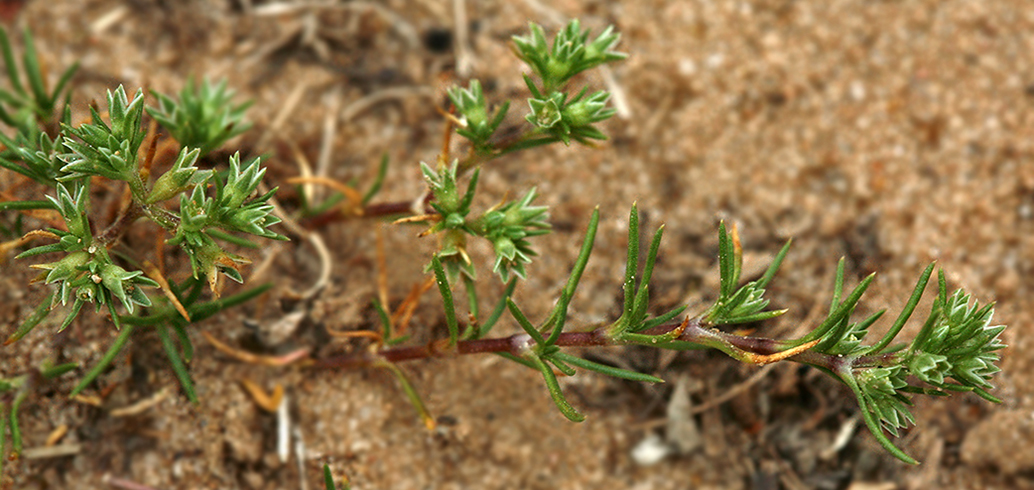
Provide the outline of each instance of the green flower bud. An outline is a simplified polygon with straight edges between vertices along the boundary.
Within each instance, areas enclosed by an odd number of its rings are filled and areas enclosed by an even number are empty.
[[[551,128],[561,120],[561,112],[555,100],[551,99],[541,100],[543,99],[528,99],[531,112],[526,119],[531,123],[541,128],[547,129]]]
[[[567,105],[562,112],[563,120],[572,127],[577,127],[586,126],[601,121],[610,117],[616,112],[612,109],[606,110],[606,103],[609,98],[609,94],[605,92],[599,92],[586,99],[581,99]]]
[[[513,261],[513,260],[517,254],[517,247],[511,239],[506,237],[500,237],[493,241],[494,250],[497,257],[503,258],[508,261]]]
[[[83,273],[82,267],[90,260],[91,255],[84,251],[77,251],[69,254],[60,260],[50,263],[30,265],[31,268],[49,271],[45,277],[45,283],[50,284],[59,281],[70,281]]]
[[[207,181],[213,175],[211,170],[198,171],[194,165],[200,153],[200,149],[189,150],[184,148],[171,169],[158,178],[145,201],[149,204],[164,201]]]
[[[948,371],[950,365],[947,361],[946,356],[922,352],[917,352],[915,356],[910,360],[908,367],[909,372],[925,382],[935,385],[941,385],[944,381],[944,373]]]
[[[121,267],[114,264],[107,263],[99,265],[97,274],[104,288],[121,301],[130,314],[134,312],[134,303],[147,307],[152,304],[146,296],[138,292],[137,286],[142,285],[158,287],[158,283],[144,276],[142,271],[127,271]]]

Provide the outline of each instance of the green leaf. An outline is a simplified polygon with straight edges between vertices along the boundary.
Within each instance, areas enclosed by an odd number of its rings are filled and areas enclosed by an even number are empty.
[[[639,236],[638,223],[638,212],[637,205],[633,203],[629,218],[628,230],[626,263],[624,280],[623,284],[624,298],[624,303],[622,311],[622,315],[627,319],[631,319],[635,295],[635,276],[638,269]]]
[[[654,269],[659,250],[660,243],[663,236],[664,229],[664,225],[661,225],[656,231],[650,245],[642,277],[640,280],[640,289],[645,289],[652,278],[652,274]]]
[[[254,249],[259,249],[263,247],[251,240],[231,234],[216,228],[208,228],[204,232],[211,237],[211,238],[224,241],[243,248]]]
[[[671,310],[655,318],[645,321],[637,327],[632,329],[633,332],[639,332],[663,325],[673,320],[688,308],[688,305],[682,305]]]
[[[510,299],[516,287],[517,282],[517,278],[512,278],[507,284],[503,294],[490,314],[480,327],[478,334],[475,338],[481,338],[488,334],[497,322],[507,308],[507,300]]]
[[[581,368],[597,372],[605,375],[633,381],[657,383],[664,383],[663,379],[650,375],[633,371],[618,368],[598,363],[579,357],[561,352],[552,355],[556,359]]]
[[[924,271],[921,275],[908,301],[897,318],[894,323],[884,336],[874,345],[860,352],[859,355],[866,355],[878,353],[885,349],[899,333],[916,308],[927,285],[935,264],[931,263]]]
[[[556,343],[563,330],[566,321],[568,306],[572,298],[562,291],[560,298],[551,316],[556,319],[552,324],[552,329],[550,335],[542,344],[543,347],[552,346]]]
[[[561,352],[555,352],[547,356],[542,356],[542,360],[543,359],[551,364],[557,368],[557,370],[567,376],[574,376],[576,373],[576,371],[561,360],[555,357],[555,354],[559,354]]]
[[[537,365],[527,359],[511,354],[507,352],[497,352],[496,355],[517,363],[534,370],[538,369]]]
[[[436,253],[432,258],[431,264],[436,278],[436,282],[444,304],[446,318],[446,322],[449,333],[449,346],[455,346],[458,339],[459,331],[455,311],[455,307],[450,286],[442,264]]]
[[[51,305],[54,298],[54,293],[50,293],[36,308],[31,315],[24,320],[17,330],[6,339],[3,345],[9,345],[21,339],[35,328],[42,320],[48,316],[51,310]]]
[[[23,55],[23,64],[29,84],[35,99],[40,107],[47,105],[48,95],[42,79],[42,75],[37,56],[32,36],[28,29],[23,30],[23,42],[25,46],[25,52]]]
[[[383,153],[378,168],[378,172],[374,181],[362,198],[362,204],[366,205],[380,190],[386,177],[389,161],[388,153]]]
[[[336,490],[335,485],[331,471],[328,464],[324,464],[323,467],[324,484],[326,490]],[[351,487],[346,483],[343,490],[347,490]]]
[[[599,209],[597,206],[593,211],[578,255],[572,268],[567,281],[562,293],[568,297],[573,297],[592,252],[599,222]],[[552,324],[555,320],[551,320],[547,324]]]
[[[561,413],[569,420],[573,422],[579,422],[584,421],[585,416],[578,412],[566,399],[552,370],[549,365],[536,355],[531,355],[528,358],[537,368],[542,374],[553,402]]]
[[[232,295],[198,305],[186,306],[192,322],[196,323],[208,318],[225,309],[242,304],[264,293],[274,286],[270,283],[266,283],[251,289]],[[183,303],[186,305],[192,303],[189,300]]]
[[[385,340],[389,339],[392,337],[390,316],[376,297],[372,297],[371,302],[378,314],[378,318],[381,324],[382,335]]]
[[[545,344],[545,339],[539,330],[534,327],[511,298],[506,298],[507,305],[512,316],[530,337],[535,341],[537,345],[541,345]]]
[[[435,424],[434,419],[430,414],[420,396],[407,377],[401,369],[395,364],[388,362],[382,362],[375,365],[381,367],[391,372],[397,379],[411,405],[415,408],[425,425],[428,429],[432,429]]]
[[[28,397],[28,390],[20,390],[16,395],[14,399],[11,403],[11,407],[8,413],[8,425],[11,435],[11,449],[16,459],[21,453],[23,445],[19,420],[19,413],[21,405]]]
[[[2,49],[4,61],[8,76],[8,80],[17,93],[24,95],[26,94],[21,82],[10,41],[5,29],[0,28],[0,49]]]
[[[8,201],[0,202],[0,211],[13,210],[25,210],[48,209],[55,209],[55,205],[51,201],[30,200],[25,201]]]
[[[40,374],[47,379],[53,379],[78,368],[80,364],[73,362],[71,363],[67,363],[55,366],[51,366],[40,369]]]
[[[182,357],[184,362],[188,363],[192,361],[194,353],[193,345],[184,327],[185,320],[179,319],[172,321],[172,327],[177,335],[182,351]]]
[[[871,274],[864,279],[859,284],[845,300],[833,308],[825,320],[816,328],[800,339],[791,342],[792,345],[801,345],[815,340],[821,338],[827,338],[831,330],[841,325],[853,311],[859,300],[871,283],[874,278],[875,274]],[[838,285],[842,284],[842,273],[837,281]],[[839,298],[839,292],[835,292],[834,298]]]
[[[169,328],[163,325],[157,325],[156,330],[164,350],[169,360],[174,372],[190,402],[196,405],[199,403],[189,372],[185,366],[183,357],[172,340],[169,334]]]
[[[739,277],[735,265],[735,251],[733,242],[726,229],[724,221],[719,224],[719,254],[720,276],[720,298],[727,298],[732,296],[735,290]]]
[[[114,311],[113,306],[109,304],[113,320],[117,328],[121,327],[119,334],[104,355],[101,360],[90,369],[73,389],[68,397],[73,398],[77,395],[91,383],[111,364],[122,349],[127,344],[132,333],[135,327],[131,324],[127,324],[122,326],[118,315]]]
[[[793,240],[788,240],[766,270],[761,279],[756,282],[757,287],[762,288],[766,288],[777,272],[785,258],[789,250]]]

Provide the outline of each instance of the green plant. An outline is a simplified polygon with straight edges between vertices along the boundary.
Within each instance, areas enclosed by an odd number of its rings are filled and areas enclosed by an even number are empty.
[[[933,264],[923,271],[909,300],[885,335],[868,345],[866,336],[883,311],[857,321],[853,314],[873,278],[869,275],[847,293],[843,260],[837,268],[829,313],[812,331],[800,338],[783,340],[732,334],[718,327],[772,319],[786,310],[769,310],[764,294],[790,248],[786,244],[760,279],[741,284],[742,254],[736,229],[719,225],[719,288],[716,301],[700,313],[685,315],[688,304],[651,316],[650,284],[661,245],[663,226],[654,233],[640,273],[639,212],[631,206],[621,315],[605,326],[570,326],[567,315],[591,256],[600,218],[598,210],[591,215],[580,251],[550,313],[533,321],[513,298],[514,290],[529,271],[535,254],[535,237],[551,232],[547,207],[535,204],[536,189],[487,209],[475,209],[479,178],[490,162],[515,152],[555,143],[592,143],[606,138],[597,125],[613,116],[607,91],[567,90],[579,73],[626,57],[613,50],[620,38],[611,28],[594,38],[574,20],[548,43],[542,28],[532,23],[529,36],[513,38],[516,53],[532,70],[523,77],[530,93],[525,123],[502,138],[500,128],[512,104],[509,100],[491,107],[478,80],[448,91],[453,106],[447,124],[470,145],[465,154],[453,159],[446,149],[433,163],[419,166],[428,189],[421,212],[409,216],[412,202],[371,202],[384,178],[388,159],[383,159],[375,182],[362,194],[348,187],[316,205],[304,194],[298,216],[314,228],[343,217],[405,216],[400,222],[425,224],[424,236],[437,236],[440,247],[427,263],[442,300],[447,337],[415,345],[398,327],[380,300],[371,301],[380,323],[368,334],[377,342],[348,355],[309,360],[312,367],[328,369],[375,367],[391,371],[429,428],[435,425],[419,395],[397,364],[408,360],[471,354],[495,354],[540,373],[553,403],[566,418],[579,422],[585,418],[567,399],[556,377],[583,369],[634,381],[663,382],[657,377],[592,361],[570,353],[574,347],[632,345],[674,350],[715,348],[744,363],[761,364],[787,360],[813,366],[843,383],[854,394],[870,431],[887,450],[903,461],[915,463],[886,436],[913,422],[909,407],[912,394],[942,395],[969,390],[990,401],[1003,326],[991,326],[992,306],[979,306],[962,290],[949,295],[943,272],[938,274],[937,297],[920,333],[910,344],[893,343],[913,313],[933,273]],[[145,109],[142,91],[130,98],[121,87],[108,94],[107,120],[94,109],[90,123],[73,127],[66,109],[53,135],[40,120],[9,141],[3,166],[53,190],[44,200],[3,201],[0,210],[53,209],[61,218],[57,225],[25,235],[25,240],[47,238],[55,242],[22,251],[20,259],[52,253],[52,261],[33,264],[52,291],[7,341],[22,338],[59,306],[69,309],[57,330],[68,327],[87,303],[108,314],[120,334],[101,361],[83,376],[72,394],[78,393],[97,377],[139,328],[155,330],[188,399],[197,400],[186,366],[194,354],[185,326],[263,293],[265,285],[219,299],[219,275],[241,282],[243,258],[228,251],[222,242],[248,245],[245,235],[280,240],[270,200],[275,190],[255,195],[264,173],[257,158],[244,163],[234,154],[226,170],[199,169],[198,159],[247,127],[241,118],[246,104],[233,105],[223,83],[213,87],[206,81],[197,90],[191,83],[177,101],[158,93],[160,108]],[[189,258],[192,276],[172,282],[120,239],[142,219],[169,234],[165,244],[179,248]],[[152,161],[139,150],[150,137],[141,127],[145,111],[161,123],[184,147],[166,171],[152,179]],[[129,200],[113,222],[96,234],[89,204],[93,182],[101,179],[125,183]],[[493,271],[506,286],[502,298],[486,312],[479,299],[477,266],[468,253],[468,240],[486,240],[494,256]],[[13,402],[0,405],[13,440],[17,440],[17,411],[35,373],[0,381],[0,394],[14,394]],[[503,337],[488,336],[507,312],[523,332]],[[458,315],[453,285],[463,283],[467,320]],[[75,368],[66,366],[39,371],[46,376]],[[328,466],[323,467],[326,487],[333,488]],[[215,298],[202,300],[206,281]],[[160,287],[163,296],[146,293]],[[348,209],[334,206],[347,199]]]
[[[233,104],[234,91],[228,89],[225,79],[214,86],[205,78],[198,87],[190,80],[180,93],[179,102],[166,95],[155,91],[151,92],[159,101],[158,108],[148,107],[146,112],[169,131],[175,140],[185,147],[199,149],[202,157],[224,144],[228,140],[247,131],[252,126],[243,119],[245,111],[251,105],[250,101],[238,104]]]
[[[12,90],[0,90],[0,121],[20,131],[29,131],[38,124],[49,126],[53,122],[54,114],[57,109],[67,107],[68,101],[67,93],[63,103],[59,104],[62,93],[77,69],[77,63],[64,71],[51,91],[47,89],[44,73],[41,68],[35,48],[33,38],[28,30],[23,31],[23,41],[25,49],[22,59],[28,90],[23,85],[17,67],[13,50],[6,32],[0,28],[0,48],[2,52],[9,82]]]
[[[0,167],[16,172],[44,185],[55,186],[61,164],[55,156],[61,147],[61,137],[57,135],[59,122],[69,122],[70,113],[66,110],[70,94],[64,94],[64,103],[59,106],[58,102],[77,69],[77,65],[71,66],[62,74],[52,90],[47,89],[45,77],[42,71],[31,34],[26,30],[23,34],[25,50],[21,60],[27,84],[23,85],[11,44],[6,32],[0,28],[0,49],[3,55],[10,90],[0,89],[0,121],[14,129],[14,137],[0,132],[0,144],[4,145],[0,153]],[[8,201],[0,204],[0,209],[25,209],[32,206],[45,206],[42,201],[16,203]],[[61,120],[56,113],[59,107],[63,109]]]
[[[649,286],[664,229],[655,232],[640,276],[638,272],[639,250],[638,209],[631,208],[622,315],[608,325],[587,329],[567,326],[567,313],[592,250],[599,217],[594,211],[577,260],[549,315],[533,323],[510,296],[535,254],[531,238],[550,232],[547,207],[530,205],[537,195],[533,188],[520,200],[506,202],[477,214],[472,208],[481,170],[489,161],[512,152],[551,143],[605,139],[595,124],[615,114],[604,106],[610,95],[602,91],[586,97],[587,88],[570,97],[565,86],[581,71],[625,57],[612,50],[620,38],[610,28],[594,39],[575,21],[564,27],[549,45],[540,26],[532,24],[530,36],[514,38],[515,52],[533,71],[524,77],[530,92],[528,122],[517,137],[498,142],[493,138],[510,105],[507,100],[491,111],[478,81],[448,91],[457,116],[455,132],[470,142],[468,155],[450,162],[447,154],[439,156],[437,165],[420,164],[429,189],[426,214],[401,221],[422,221],[431,225],[422,235],[439,235],[441,246],[427,268],[433,273],[444,304],[448,337],[425,345],[395,347],[394,341],[362,353],[316,361],[323,368],[389,367],[398,377],[407,395],[426,422],[430,418],[414,389],[394,364],[411,359],[493,353],[540,372],[553,401],[564,417],[577,422],[585,418],[564,396],[556,375],[572,375],[580,368],[630,380],[661,382],[659,378],[590,361],[569,353],[569,348],[582,346],[637,345],[674,350],[715,348],[742,362],[761,364],[789,360],[813,366],[842,382],[854,393],[869,430],[886,449],[904,462],[916,463],[886,437],[914,421],[909,409],[912,394],[946,395],[956,391],[971,391],[988,400],[998,402],[989,392],[1001,344],[998,340],[1004,326],[991,326],[991,305],[980,307],[960,290],[949,296],[943,274],[939,273],[938,294],[924,327],[911,345],[893,343],[915,309],[933,271],[933,264],[923,271],[908,303],[885,335],[873,344],[865,344],[867,331],[884,314],[884,310],[856,322],[851,316],[874,277],[867,277],[845,296],[844,261],[838,266],[829,315],[803,338],[783,340],[742,336],[719,330],[722,325],[749,323],[777,317],[787,310],[768,310],[764,292],[790,248],[788,243],[760,279],[740,285],[742,255],[736,230],[719,229],[720,285],[716,302],[701,313],[681,317],[687,305],[650,317]],[[495,255],[494,270],[507,285],[505,295],[486,318],[480,314],[474,263],[466,251],[468,237],[488,239]],[[525,333],[499,338],[485,338],[506,309]],[[458,317],[451,284],[463,282],[471,319],[464,329]],[[365,216],[391,214],[407,208],[383,204],[366,206]],[[382,314],[382,339],[393,340],[391,322]]]
[[[323,469],[324,485],[326,490],[337,490],[335,482],[330,469],[328,465],[324,464]],[[344,490],[349,490],[350,486],[346,480],[342,488]]]
[[[41,314],[25,322],[6,342],[15,341],[29,332],[54,308],[71,304],[71,310],[57,331],[63,330],[76,318],[86,303],[92,303],[98,312],[104,310],[109,313],[115,327],[121,330],[124,319],[136,314],[135,306],[149,307],[153,304],[144,289],[162,287],[155,279],[147,277],[131,251],[120,252],[124,262],[136,270],[128,270],[115,262],[118,241],[138,219],[145,218],[172,234],[167,243],[181,248],[191,260],[194,282],[206,277],[212,290],[218,294],[218,272],[240,283],[239,265],[248,261],[225,250],[215,240],[231,238],[231,231],[275,239],[285,239],[268,228],[279,222],[267,201],[275,190],[251,199],[264,173],[257,158],[242,166],[238,154],[231,157],[228,172],[198,170],[195,165],[200,150],[184,148],[170,169],[151,183],[142,169],[139,148],[145,137],[141,124],[144,97],[140,91],[130,100],[122,87],[108,94],[109,124],[93,109],[91,123],[74,127],[64,124],[62,143],[68,152],[56,155],[63,164],[57,177],[56,196],[46,196],[63,220],[65,229],[50,228],[37,235],[53,239],[56,243],[34,247],[18,255],[18,259],[53,253],[63,254],[58,260],[31,266],[46,271],[38,279],[56,286],[56,291],[42,306]],[[89,214],[89,178],[96,176],[127,183],[132,199],[115,221],[94,237]],[[132,328],[124,330],[103,362],[88,373],[73,393],[77,393],[93,380],[123,345]],[[192,306],[199,296],[194,293],[175,300],[182,308]],[[165,207],[164,202],[179,197],[178,212]],[[126,309],[128,317],[117,312],[115,299]],[[177,287],[170,283],[166,293],[175,297]],[[185,384],[189,397],[195,399],[189,384]],[[208,196],[209,186],[214,188],[213,197]],[[189,310],[185,310],[184,318],[190,319]]]
[[[18,420],[20,407],[28,398],[32,391],[37,385],[45,380],[53,379],[77,368],[79,364],[69,363],[54,366],[46,362],[36,369],[24,374],[8,378],[0,378],[0,395],[10,395],[10,401],[0,399],[0,454],[5,456],[0,458],[0,475],[2,475],[7,452],[7,446],[6,433],[10,434],[10,445],[12,454],[17,455],[22,451],[22,438]]]
[[[155,136],[149,136],[143,125],[145,108],[142,90],[130,98],[122,86],[107,94],[106,117],[92,107],[90,123],[72,125],[66,97],[62,119],[52,121],[56,101],[75,68],[67,70],[52,93],[45,90],[28,31],[25,35],[25,66],[32,92],[21,87],[6,34],[0,30],[0,40],[14,93],[0,90],[0,101],[16,109],[15,116],[0,108],[0,120],[15,128],[15,138],[0,135],[0,141],[7,147],[0,155],[0,165],[40,184],[46,200],[6,200],[0,203],[0,211],[55,210],[58,216],[50,227],[28,233],[14,245],[42,239],[53,242],[24,250],[15,259],[50,257],[29,266],[42,271],[37,278],[52,290],[5,342],[5,346],[22,338],[59,309],[66,312],[55,333],[66,329],[88,304],[108,316],[119,335],[99,362],[84,373],[70,395],[78,394],[97,378],[141,327],[155,331],[189,400],[198,402],[186,365],[194,355],[186,326],[267,291],[268,284],[219,299],[221,275],[242,283],[241,266],[249,261],[228,251],[225,243],[254,247],[245,235],[283,241],[287,238],[270,229],[279,222],[268,202],[276,189],[255,195],[265,172],[258,157],[242,163],[238,153],[231,156],[227,170],[197,168],[199,158],[249,126],[241,121],[246,104],[232,105],[224,82],[213,88],[205,81],[197,94],[184,89],[180,104],[158,93],[162,110],[148,108],[178,139],[183,148],[169,168],[152,179]],[[145,257],[140,247],[127,246],[122,239],[131,229],[143,227],[150,222],[168,234],[165,245],[178,247],[189,259],[193,273],[187,280],[170,280]],[[128,196],[116,219],[101,229],[89,203],[98,185],[117,187],[122,182],[128,189]],[[17,411],[32,385],[30,374],[0,381],[0,394],[15,393],[0,433],[11,432],[15,454],[20,450]],[[78,368],[74,364],[39,370],[46,379]],[[202,292],[206,281],[215,297],[206,300]],[[150,138],[152,151],[141,152],[142,144]],[[159,288],[162,296],[147,292]]]

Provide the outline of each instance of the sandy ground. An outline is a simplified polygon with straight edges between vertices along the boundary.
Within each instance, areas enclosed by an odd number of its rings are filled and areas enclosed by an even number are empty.
[[[759,372],[711,352],[665,355],[634,349],[594,350],[585,354],[654,373],[670,381],[659,388],[583,375],[563,381],[573,403],[590,416],[583,424],[568,423],[555,411],[537,374],[493,358],[414,362],[404,367],[440,424],[427,432],[389,375],[379,371],[326,372],[258,367],[223,356],[199,335],[204,330],[238,347],[255,344],[244,318],[268,325],[282,316],[282,300],[313,285],[320,268],[312,247],[300,240],[258,251],[250,283],[275,282],[273,294],[193,328],[197,357],[191,367],[203,403],[193,408],[179,392],[154,335],[142,334],[98,385],[112,390],[99,408],[65,400],[73,379],[61,379],[40,390],[23,413],[26,447],[38,447],[61,424],[71,429],[60,443],[80,445],[76,455],[9,462],[4,489],[106,488],[105,475],[159,488],[316,488],[323,462],[359,489],[623,488],[884,489],[1034,487],[1034,406],[1030,344],[1034,258],[1034,7],[1023,1],[770,1],[528,2],[467,2],[471,70],[495,101],[522,96],[521,66],[509,53],[508,39],[534,20],[555,30],[559,19],[577,17],[595,30],[614,23],[631,58],[612,69],[627,111],[604,127],[613,138],[598,149],[549,147],[491,163],[482,174],[482,207],[537,185],[557,231],[539,242],[541,253],[516,297],[534,319],[550,308],[594,205],[603,215],[596,249],[569,321],[586,326],[618,316],[627,211],[637,201],[648,230],[665,223],[666,239],[652,289],[658,309],[686,302],[698,310],[715,296],[717,224],[721,219],[740,225],[748,270],[757,270],[792,236],[795,246],[769,293],[774,307],[791,309],[782,319],[759,326],[759,334],[777,337],[803,333],[826,308],[835,263],[846,256],[850,281],[880,271],[859,312],[900,308],[923,266],[936,259],[951,283],[997,304],[996,321],[1010,324],[995,407],[971,396],[916,401],[917,425],[897,442],[925,464],[908,468],[884,453],[861,426],[847,390],[815,372],[779,365],[731,402],[693,417],[704,444],[646,468],[633,463],[632,449],[651,436],[674,438],[664,427],[668,407],[704,403]],[[119,84],[177,92],[189,76],[222,78],[256,105],[248,113],[256,128],[227,147],[267,154],[271,186],[300,173],[300,160],[334,179],[368,182],[383,151],[393,161],[381,200],[408,200],[422,192],[417,163],[437,155],[442,125],[433,105],[456,78],[456,51],[427,45],[427,35],[455,32],[453,4],[439,1],[335,2],[29,1],[9,25],[32,28],[47,67],[82,63],[74,82],[77,112]],[[319,229],[333,256],[332,278],[296,335],[271,347],[283,350],[329,342],[332,350],[346,345],[319,332],[368,326],[376,316],[366,305],[375,290],[377,222],[353,221]],[[0,353],[0,376],[18,373],[50,356],[91,365],[114,338],[109,325],[90,313],[55,341],[45,326]],[[421,270],[435,243],[414,238],[415,228],[385,227],[390,299],[396,303],[425,278]],[[242,379],[286,390],[306,456],[283,463],[276,457],[276,416],[261,410],[241,388]],[[4,336],[45,292],[18,263],[3,268],[0,315]],[[442,321],[434,293],[424,297],[413,322],[418,338],[429,339]],[[132,417],[112,417],[109,412],[163,392],[171,393],[153,407]],[[484,273],[484,296],[499,297],[498,282]],[[297,206],[297,190],[283,186],[284,206]],[[488,272],[487,250],[474,248],[475,260]],[[584,82],[603,88],[607,80],[597,76]]]

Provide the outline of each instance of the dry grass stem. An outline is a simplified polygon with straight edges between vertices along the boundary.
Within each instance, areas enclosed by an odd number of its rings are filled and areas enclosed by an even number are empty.
[[[168,397],[173,392],[169,386],[165,386],[152,396],[125,407],[114,409],[109,412],[110,417],[125,417],[138,415],[156,406]]]
[[[276,413],[282,401],[284,394],[284,388],[280,383],[276,384],[272,392],[267,394],[259,385],[246,378],[241,380],[241,384],[246,391],[260,408],[270,413]]]
[[[223,343],[217,339],[211,334],[203,331],[202,336],[218,350],[242,362],[253,364],[276,367],[280,367],[289,365],[307,358],[310,352],[309,348],[301,348],[283,355],[275,356],[261,355],[235,349]]]

